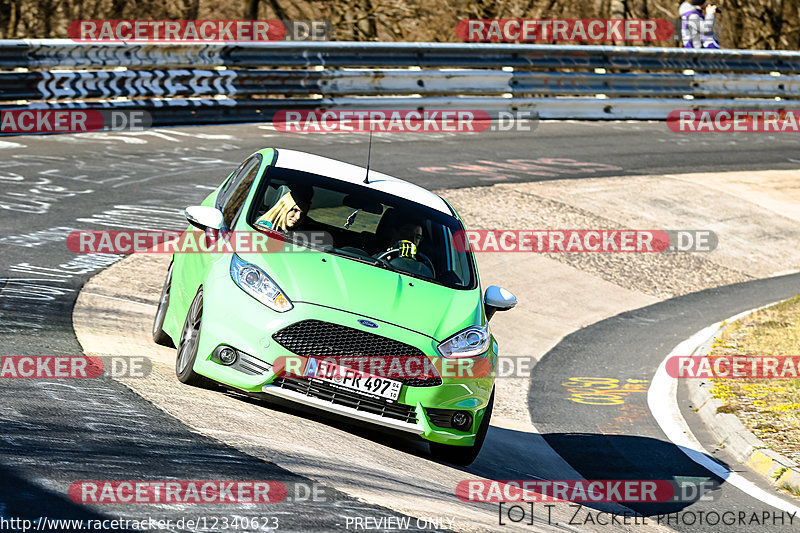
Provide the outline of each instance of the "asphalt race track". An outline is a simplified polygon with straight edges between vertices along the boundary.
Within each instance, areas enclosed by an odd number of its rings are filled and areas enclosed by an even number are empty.
[[[142,132],[0,137],[0,221],[0,355],[81,355],[72,325],[72,309],[81,288],[91,277],[123,257],[79,256],[66,249],[65,236],[73,230],[180,229],[186,226],[182,208],[197,203],[251,152],[266,146],[290,147],[363,165],[367,158],[366,134],[284,135],[264,125],[245,125],[162,129]],[[88,507],[72,502],[65,489],[75,480],[118,479],[272,479],[291,487],[314,481],[199,434],[114,380],[19,380],[0,380],[0,517],[61,518],[184,516],[187,510],[167,506],[145,510],[121,504]],[[715,485],[708,498],[687,504],[627,505],[645,517],[678,511],[734,510],[760,513],[776,510],[724,482],[687,458],[661,431],[647,408],[646,394],[630,394],[622,408],[607,409],[563,401],[562,383],[580,375],[647,381],[673,346],[711,323],[800,292],[800,274],[723,287],[675,298],[598,322],[566,337],[535,366],[528,395],[531,420],[550,447],[586,479],[657,479],[708,480]],[[479,186],[493,183],[738,170],[798,170],[797,142],[791,135],[741,134],[675,135],[663,123],[543,122],[532,133],[490,132],[469,135],[375,134],[371,167],[433,189]],[[327,501],[296,506],[290,499],[269,509],[269,515],[281,518],[280,531],[343,530],[348,516],[403,517],[400,512],[353,498],[322,483]],[[536,474],[537,464],[507,464],[501,456],[491,455],[493,463],[480,462],[480,475],[505,480],[511,472]],[[540,518],[528,530],[609,530],[581,525],[546,523]],[[769,485],[747,472],[723,451],[716,458],[769,491]],[[525,172],[509,161],[537,161],[544,168]],[[513,437],[512,430],[492,428],[489,442]],[[668,526],[679,531],[715,531],[719,529],[672,523]],[[263,509],[236,507],[235,514],[252,517],[263,515]],[[703,427],[691,426],[702,442],[710,440]],[[724,531],[762,531],[737,524]],[[769,530],[800,530],[799,516],[793,525]],[[636,531],[660,530],[653,524],[634,527]],[[221,511],[193,508],[194,516]],[[348,468],[343,448],[340,468]],[[583,508],[580,520],[595,509]],[[418,461],[432,461],[421,452]]]
[[[648,410],[646,394],[630,394],[622,405],[611,408],[563,401],[562,384],[575,376],[612,376],[625,381],[634,380],[649,381],[662,361],[673,347],[696,332],[698,317],[710,325],[743,311],[777,301],[796,292],[800,282],[800,273],[698,292],[618,315],[587,327],[567,337],[536,365],[531,382],[529,407],[534,423],[550,446],[587,479],[653,479],[708,483],[711,490],[691,503],[627,504],[643,516],[666,515],[680,511],[705,512],[745,511],[760,513],[771,508],[754,500],[692,461],[666,438]],[[744,470],[724,453],[716,457],[734,471]],[[698,525],[677,524],[677,516],[669,525],[683,531],[698,530]],[[690,420],[688,413],[692,406],[686,404],[685,417]],[[797,530],[796,524],[784,530]]]

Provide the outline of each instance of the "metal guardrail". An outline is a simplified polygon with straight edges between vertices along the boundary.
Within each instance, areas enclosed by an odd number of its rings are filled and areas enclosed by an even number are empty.
[[[588,68],[666,70],[696,69],[711,72],[769,72],[800,73],[800,52],[788,51],[722,50],[697,50],[677,48],[556,45],[438,43],[316,42],[276,42],[185,44],[156,43],[138,44],[103,43],[77,43],[70,40],[35,40],[7,41],[0,40],[0,66],[36,68],[63,67],[141,67],[174,68],[224,66],[245,68],[268,67],[338,67],[407,68],[413,66],[428,68],[495,68],[504,67],[527,68]]]
[[[459,71],[378,69],[297,70],[257,69],[216,70],[200,69],[170,69],[166,70],[99,70],[0,72],[0,100],[46,100],[59,99],[216,96],[242,97],[272,94],[290,98],[320,94],[330,96],[378,94],[436,96],[450,95],[577,96],[590,95],[682,97],[686,95],[700,95],[708,97],[800,97],[800,78],[785,76],[659,73],[623,73],[543,72],[488,70],[463,70]]]
[[[522,109],[535,110],[541,118],[662,119],[672,110],[705,108],[782,109],[792,102],[779,100],[800,97],[800,52],[733,50],[690,50],[675,48],[498,44],[311,42],[168,44],[77,43],[69,40],[0,41],[0,95],[3,109],[35,108],[112,107],[158,110],[153,115],[155,125],[209,122],[268,120],[277,110],[289,108],[324,109],[332,107],[412,109],[457,108],[482,109],[492,113]]]

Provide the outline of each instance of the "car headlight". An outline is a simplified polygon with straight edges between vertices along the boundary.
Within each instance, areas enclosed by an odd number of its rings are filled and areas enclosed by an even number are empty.
[[[490,341],[490,335],[488,327],[472,326],[454,335],[445,341],[441,343],[438,347],[439,352],[445,357],[451,358],[472,357],[484,354],[489,349]]]
[[[230,273],[233,280],[240,288],[254,298],[270,308],[278,312],[284,312],[292,309],[293,305],[274,281],[260,268],[243,260],[234,254],[230,266]]]

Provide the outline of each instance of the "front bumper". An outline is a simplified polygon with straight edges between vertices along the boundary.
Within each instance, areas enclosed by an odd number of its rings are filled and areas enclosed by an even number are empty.
[[[263,386],[262,391],[266,394],[321,409],[333,413],[346,416],[359,421],[378,425],[388,428],[420,435],[425,434],[425,427],[420,421],[420,414],[413,409],[414,417],[413,421],[389,417],[341,404],[325,398],[276,385],[272,383]]]
[[[274,333],[296,322],[313,319],[374,333],[376,331],[358,323],[357,319],[368,318],[379,325],[378,331],[381,335],[416,347],[429,357],[438,357],[434,339],[389,323],[340,310],[297,301],[291,311],[280,313],[271,310],[242,291],[228,276],[211,275],[204,287],[203,323],[194,371],[213,380],[244,391],[259,392],[318,408],[360,421],[414,434],[435,442],[459,445],[472,445],[494,385],[493,374],[478,378],[450,378],[442,376],[442,385],[422,387],[404,385],[395,406],[401,406],[414,415],[403,419],[385,414],[372,405],[367,408],[352,401],[338,401],[314,388],[306,390],[298,386],[281,386],[270,367],[277,358],[296,356],[271,338]],[[466,431],[439,427],[433,424],[427,412],[427,408],[469,411],[473,419],[472,429]],[[247,355],[250,360],[243,372],[241,365],[225,366],[215,357],[214,350],[221,345],[228,345]],[[493,370],[496,363],[496,344],[493,340],[486,355]]]

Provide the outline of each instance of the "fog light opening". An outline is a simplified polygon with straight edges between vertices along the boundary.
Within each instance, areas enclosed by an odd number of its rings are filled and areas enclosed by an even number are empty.
[[[236,351],[231,348],[227,347],[223,347],[218,353],[218,357],[221,363],[225,365],[231,365],[236,362],[237,358]]]
[[[466,431],[470,429],[472,424],[472,417],[470,413],[463,411],[457,411],[452,415],[451,420],[452,427],[462,431]]]

